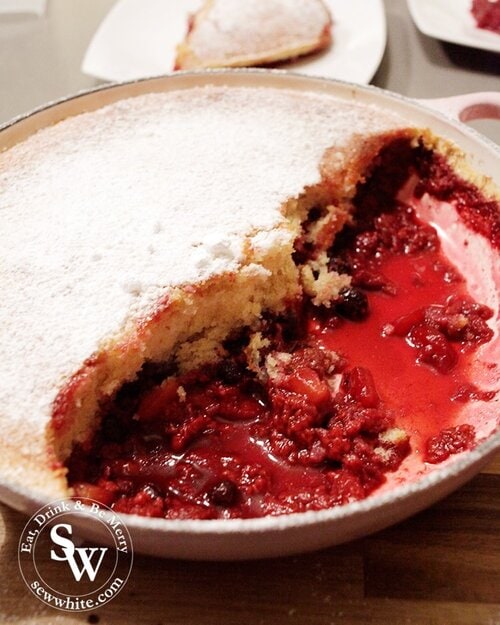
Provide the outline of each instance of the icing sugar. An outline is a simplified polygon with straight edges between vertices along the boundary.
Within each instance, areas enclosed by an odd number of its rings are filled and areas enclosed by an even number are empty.
[[[197,23],[195,28],[190,35],[189,42],[195,53],[203,59],[221,59],[250,54],[257,54],[273,49],[287,48],[319,39],[330,20],[329,12],[321,0],[245,0],[214,0],[207,12]]]

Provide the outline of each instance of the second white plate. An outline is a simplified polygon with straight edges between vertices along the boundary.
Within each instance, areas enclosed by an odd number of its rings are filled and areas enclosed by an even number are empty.
[[[408,0],[408,6],[413,19],[419,30],[425,35],[445,41],[462,45],[493,51],[500,52],[500,35],[477,27],[470,11],[471,5],[471,0]]]
[[[168,73],[173,69],[176,46],[185,36],[188,15],[200,6],[201,0],[119,0],[100,25],[86,52],[82,66],[82,72],[104,80],[129,80]],[[279,66],[281,68],[313,76],[321,76],[365,84],[369,82],[375,73],[382,59],[386,43],[386,25],[384,8],[381,0],[325,0],[333,16],[333,45],[324,53]]]

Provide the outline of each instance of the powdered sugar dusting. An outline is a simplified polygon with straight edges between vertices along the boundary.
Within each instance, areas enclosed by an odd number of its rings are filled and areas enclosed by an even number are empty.
[[[254,55],[276,49],[295,47],[320,39],[323,32],[330,22],[329,12],[321,0],[236,0],[213,0],[207,12],[197,23],[190,36],[189,42],[196,55],[203,59],[225,59],[237,56]]]
[[[0,310],[0,420],[5,427],[3,436],[29,453],[39,453],[43,443],[41,433],[49,418],[51,404],[62,383],[95,351],[102,339],[117,332],[129,318],[146,313],[174,285],[202,280],[223,271],[236,270],[241,265],[243,236],[247,233],[270,232],[281,222],[280,203],[319,180],[318,163],[325,148],[347,142],[352,132],[374,132],[403,124],[376,109],[323,96],[274,90],[207,87],[136,97],[69,119],[40,132],[0,156],[0,236],[2,303]],[[263,235],[254,239],[258,248],[274,242],[277,238]],[[18,429],[20,420],[30,424],[31,436],[23,441],[26,427]],[[281,237],[289,236],[283,227]]]

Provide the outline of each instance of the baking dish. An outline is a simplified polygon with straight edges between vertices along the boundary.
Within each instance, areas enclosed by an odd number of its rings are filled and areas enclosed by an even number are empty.
[[[404,472],[394,475],[383,488],[366,500],[327,510],[256,519],[212,521],[176,521],[127,516],[126,523],[138,552],[169,557],[201,559],[234,559],[276,556],[319,548],[343,542],[377,530],[407,517],[449,493],[477,473],[491,458],[500,445],[494,403],[486,410],[479,404],[468,416],[484,440],[474,449],[427,473],[409,462]],[[241,70],[180,74],[103,87],[45,106],[0,128],[0,149],[6,149],[42,128],[79,113],[96,109],[121,99],[150,92],[184,89],[211,84],[229,86],[264,87],[331,94],[343,100],[371,104],[397,114],[414,126],[426,128],[453,141],[466,153],[471,167],[495,179],[498,171],[499,148],[451,116],[465,120],[486,116],[499,116],[500,96],[493,94],[479,94],[468,97],[425,102],[412,100],[374,88],[277,72]],[[469,289],[478,300],[486,300],[498,313],[498,258],[492,250],[481,244],[480,237],[462,227],[455,228],[453,236],[442,236],[442,243],[446,253],[469,280]],[[28,488],[22,489],[0,483],[0,498],[20,511],[31,512],[46,502],[38,500]],[[446,233],[458,221],[451,212],[429,207],[428,217]],[[84,537],[104,540],[96,527],[83,517],[76,517],[73,524]],[[489,359],[498,359],[498,336],[487,347]],[[470,242],[468,254],[459,253],[456,242],[465,238]]]

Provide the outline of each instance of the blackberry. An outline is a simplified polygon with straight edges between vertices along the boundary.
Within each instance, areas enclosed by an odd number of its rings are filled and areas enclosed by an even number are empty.
[[[368,317],[369,313],[369,309],[368,298],[363,292],[356,288],[352,287],[345,287],[340,291],[338,300],[335,305],[336,311],[343,317],[352,321],[362,321]]]
[[[222,480],[213,487],[209,493],[209,498],[212,503],[219,506],[228,507],[232,506],[237,502],[239,493],[238,488],[235,483],[229,480]]]

